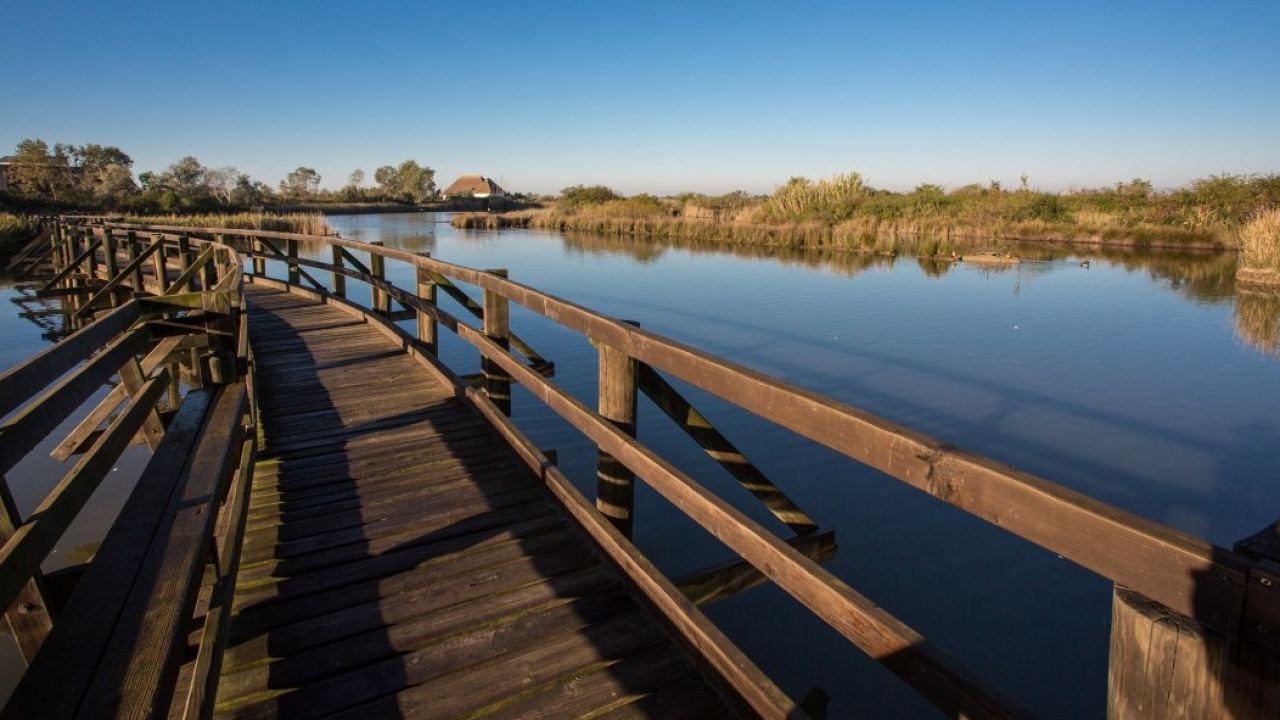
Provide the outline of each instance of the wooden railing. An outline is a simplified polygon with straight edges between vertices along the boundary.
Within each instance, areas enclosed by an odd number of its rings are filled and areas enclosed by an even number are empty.
[[[889,668],[949,716],[983,718],[1030,717],[1024,708],[823,568],[815,560],[712,493],[634,437],[636,388],[663,395],[664,376],[675,377],[1071,560],[1116,583],[1110,710],[1112,717],[1161,717],[1169,703],[1191,708],[1189,696],[1219,710],[1208,717],[1263,717],[1276,704],[1280,645],[1280,574],[1273,528],[1228,550],[854,408],[521,284],[500,273],[461,267],[420,255],[340,238],[256,231],[106,225],[103,237],[159,237],[232,246],[253,263],[247,281],[285,287],[361,313],[448,379],[487,416],[562,503],[710,669],[763,718],[799,717],[801,713],[627,541],[632,476],[641,479],[851,642]],[[511,382],[519,383],[600,448],[600,492],[593,507],[548,459],[509,420]],[[554,368],[512,332],[508,307],[512,302],[588,337],[600,351],[600,395],[597,407],[589,407],[548,379]],[[437,332],[441,325],[475,347],[483,360],[479,389],[436,363]],[[817,524],[747,470],[739,479],[758,488],[769,506],[800,535]],[[1199,633],[1200,657],[1164,657],[1156,648],[1159,633],[1186,633],[1189,626]],[[458,284],[476,287],[483,297],[462,303],[481,323],[470,325],[436,305],[437,292],[463,293]],[[721,436],[691,422],[711,455],[740,470],[746,460]],[[386,261],[405,263],[413,269],[414,288],[402,288],[387,280]],[[370,304],[360,307],[346,296],[348,279],[370,286]],[[667,413],[687,421],[693,408],[668,395]],[[1181,617],[1177,627],[1154,621],[1141,633],[1129,632],[1147,617]],[[329,248],[329,262],[299,256],[303,245]],[[54,252],[66,263],[86,259],[71,248]],[[394,320],[417,319],[415,334],[404,332]],[[143,247],[120,275],[141,267]],[[276,265],[282,278],[267,277]],[[352,252],[368,253],[363,264]]]
[[[154,716],[174,705],[186,717],[207,716],[211,698],[207,691],[219,661],[256,440],[246,379],[249,363],[240,258],[230,246],[158,233],[146,238],[96,225],[56,223],[47,238],[57,271],[40,292],[63,297],[73,310],[68,317],[83,328],[0,377],[0,500],[0,604],[29,667],[3,712],[3,718]],[[152,453],[119,515],[90,562],[45,576],[40,567],[134,438],[149,445]],[[15,466],[50,437],[57,442],[50,455],[73,465],[34,510],[23,517],[8,487]],[[193,650],[187,645],[193,617],[204,622],[188,681],[179,687],[178,672]],[[52,436],[69,418],[79,421],[66,436]],[[91,400],[105,387],[111,388],[90,410]],[[73,585],[69,598],[54,590]]]

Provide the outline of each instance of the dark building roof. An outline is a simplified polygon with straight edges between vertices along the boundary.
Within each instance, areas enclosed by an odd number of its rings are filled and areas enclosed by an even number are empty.
[[[469,194],[474,195],[504,195],[504,190],[493,181],[480,175],[463,175],[442,192],[446,196]]]

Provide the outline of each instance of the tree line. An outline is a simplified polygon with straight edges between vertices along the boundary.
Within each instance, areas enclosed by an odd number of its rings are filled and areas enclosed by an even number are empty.
[[[301,166],[291,172],[274,188],[233,167],[208,167],[192,156],[184,157],[160,171],[146,171],[133,175],[133,158],[116,146],[49,144],[39,139],[25,139],[18,144],[5,173],[8,204],[124,210],[134,212],[163,212],[240,210],[276,204],[386,202],[421,203],[438,197],[433,169],[408,158],[397,166],[380,166],[374,173],[374,186],[366,187],[364,170],[353,170],[340,190],[321,189],[321,175],[313,168]]]

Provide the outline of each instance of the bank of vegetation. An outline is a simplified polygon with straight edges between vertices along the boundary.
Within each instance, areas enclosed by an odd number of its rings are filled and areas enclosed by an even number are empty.
[[[455,216],[454,224],[466,228],[517,226],[658,238],[676,238],[767,246],[828,247],[895,253],[909,243],[915,254],[947,256],[991,241],[1047,241],[1144,247],[1230,249],[1241,247],[1242,229],[1261,212],[1280,206],[1280,176],[1217,175],[1171,191],[1156,191],[1148,181],[1137,179],[1110,187],[1053,193],[1031,189],[1024,178],[1021,187],[1008,190],[996,182],[945,189],[936,185],[921,185],[906,193],[871,188],[857,172],[816,181],[795,177],[766,197],[737,192],[721,196],[686,194],[662,198],[646,195],[624,197],[604,186],[565,188],[558,202],[544,210]]]
[[[19,142],[3,170],[4,182],[0,184],[0,210],[19,212],[102,212],[144,214],[233,213],[250,210],[289,212],[301,210],[334,213],[404,210],[439,199],[433,169],[412,159],[377,168],[368,184],[364,170],[353,170],[342,188],[334,190],[320,188],[321,176],[315,169],[300,165],[274,188],[233,167],[209,167],[190,155],[179,159],[164,169],[135,172],[133,159],[119,147],[94,144],[79,145],[60,143],[50,144],[35,138]]]

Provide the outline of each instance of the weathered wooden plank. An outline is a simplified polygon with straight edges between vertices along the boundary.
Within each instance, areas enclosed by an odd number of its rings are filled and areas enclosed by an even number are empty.
[[[20,682],[0,717],[6,720],[20,720],[24,718],[76,718],[79,705],[114,628],[114,621],[125,605],[134,576],[171,494],[175,480],[185,466],[193,441],[203,423],[209,399],[205,391],[192,391],[170,424],[166,438],[144,470],[135,489],[63,611],[60,621]]]
[[[51,490],[49,494],[0,549],[0,607],[8,608],[28,579],[32,577],[62,535],[148,416],[164,388],[166,380],[163,376],[150,381],[140,391],[135,402],[113,422],[82,460]]]
[[[418,605],[421,598],[442,598],[438,607],[452,607],[466,616],[479,611],[479,606],[463,607],[457,602],[468,597],[496,596],[494,588],[507,581],[491,572],[506,566],[511,588],[525,589],[543,587],[533,595],[569,593],[577,580],[561,578],[586,573],[590,578],[577,578],[583,582],[608,579],[595,564],[581,571],[567,571],[538,583],[532,574],[529,581],[521,583],[519,573],[527,572],[529,553],[541,553],[564,547],[568,539],[563,526],[547,518],[509,519],[504,523],[463,533],[443,533],[441,537],[416,543],[428,547],[412,572],[390,573],[331,587],[319,582],[312,592],[276,593],[246,602],[238,610],[233,634],[235,651],[242,658],[275,651],[270,648],[301,648],[347,632],[348,624],[335,622],[312,623],[310,619],[324,616],[333,619],[363,603],[377,602],[388,617],[410,617],[426,611]],[[300,558],[301,570],[286,573],[289,578],[324,569],[320,564],[332,553],[336,563],[355,562],[358,558],[341,547]],[[448,578],[478,579],[475,585],[469,582],[443,583]],[[251,586],[260,578],[248,576],[241,568],[246,585]],[[391,607],[403,603],[403,609]]]
[[[637,386],[667,415],[704,449],[710,457],[731,473],[745,488],[759,499],[775,516],[800,536],[817,530],[817,523],[804,512],[771,481],[735,446],[722,434],[686,399],[651,367],[641,364],[638,369]]]
[[[57,378],[107,344],[111,339],[127,330],[141,315],[141,306],[135,302],[129,302],[99,320],[35,355],[30,359],[0,375],[0,417],[6,416],[20,405],[46,388]]]
[[[434,640],[470,628],[509,623],[534,611],[566,604],[573,598],[555,597],[535,604],[517,592],[530,586],[546,588],[550,578],[581,572],[593,563],[589,552],[580,545],[540,555],[535,563],[526,558],[493,567],[479,567],[470,575],[457,574],[407,593],[383,598],[370,592],[338,611],[273,629],[269,642],[243,643],[228,657],[239,665],[238,671],[223,672],[223,696],[229,698],[260,691],[268,687],[296,687],[339,671],[352,670],[425,645]],[[510,594],[522,598],[524,603],[511,603]]]
[[[125,607],[132,609],[122,614],[81,711],[89,716],[113,715],[124,718],[152,718],[168,710],[184,645],[175,642],[182,624],[190,618],[218,507],[240,454],[241,423],[248,403],[243,384],[221,386],[215,390],[212,408],[193,455],[187,477],[174,494],[157,534],[164,542],[152,544]]]

